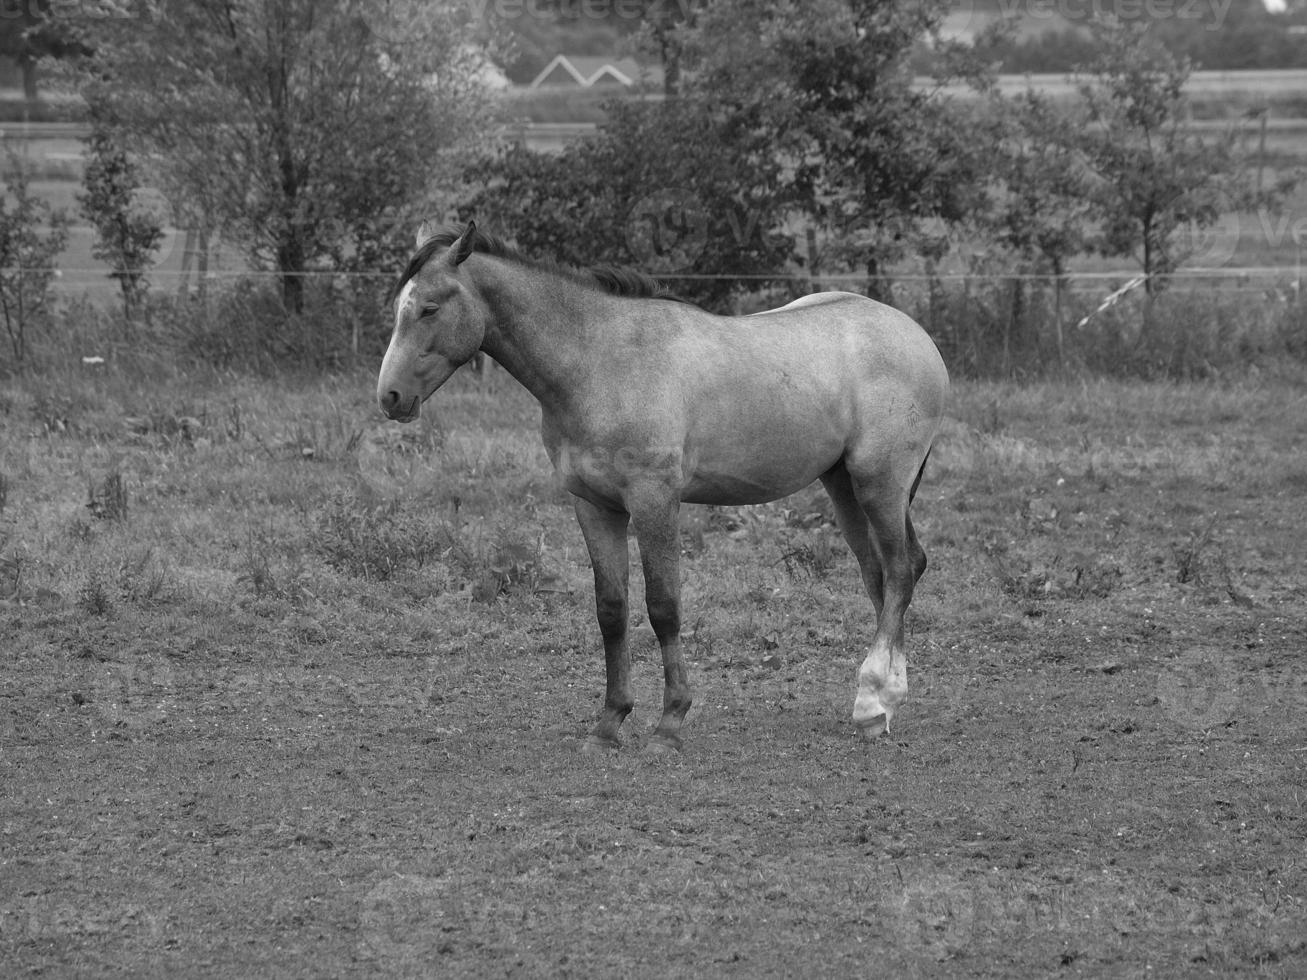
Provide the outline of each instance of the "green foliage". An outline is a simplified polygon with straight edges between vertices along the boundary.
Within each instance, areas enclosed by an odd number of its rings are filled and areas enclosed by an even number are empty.
[[[465,592],[476,602],[492,602],[502,595],[534,592],[545,580],[541,542],[502,527],[490,532],[479,526],[432,520],[429,515],[415,512],[402,500],[377,501],[352,495],[336,494],[314,513],[314,548],[329,566],[354,578],[385,582],[435,566],[433,573],[449,592]]]
[[[128,511],[128,494],[121,474],[115,472],[108,475],[98,486],[92,483],[88,490],[88,501],[86,505],[92,516],[99,520],[122,521],[126,519]]]
[[[948,246],[937,221],[959,222],[969,215],[986,176],[968,113],[938,93],[915,88],[908,54],[943,21],[945,2],[906,7],[868,2],[800,5],[749,0],[722,0],[681,17],[660,9],[645,38],[679,74],[667,84],[676,94],[660,104],[614,103],[596,138],[570,147],[558,158],[512,149],[477,172],[489,185],[468,208],[506,227],[524,248],[570,262],[619,261],[665,275],[679,291],[711,307],[728,308],[740,284],[676,278],[676,273],[743,276],[752,288],[767,288],[766,276],[786,272],[805,259],[818,271],[866,270],[876,284],[891,264],[917,251],[938,255]],[[791,234],[796,219],[819,232],[804,257],[794,255]],[[977,82],[983,73],[955,58],[948,65]]]
[[[609,119],[592,138],[576,142],[557,157],[512,146],[476,168],[486,184],[465,209],[510,235],[529,253],[572,264],[631,264],[665,277],[680,294],[711,307],[725,308],[740,282],[676,277],[680,274],[754,277],[749,285],[764,285],[768,275],[784,272],[792,242],[781,230],[785,212],[781,192],[782,166],[768,144],[766,134],[751,128],[749,119],[729,113],[705,99],[686,97],[658,103],[612,103]]]
[[[1291,180],[1263,193],[1256,190],[1238,152],[1237,137],[1233,131],[1218,139],[1203,139],[1188,127],[1187,101],[1183,89],[1190,72],[1189,63],[1174,58],[1144,30],[1118,26],[1100,28],[1102,47],[1091,78],[1080,87],[1088,119],[1079,144],[1096,178],[1090,215],[1099,225],[1093,246],[1104,255],[1134,256],[1141,266],[1150,295],[1164,287],[1167,277],[1187,260],[1185,231],[1210,227],[1224,213],[1271,205],[1291,187]]]
[[[171,575],[166,563],[151,546],[132,546],[118,549],[113,554],[97,554],[92,557],[77,595],[77,605],[88,615],[99,617],[113,616],[121,605],[138,607],[151,605],[177,597],[169,588]]]
[[[1083,114],[1073,107],[1058,107],[1048,98],[1030,89],[1002,105],[1004,130],[991,163],[996,198],[985,216],[984,229],[1020,259],[1018,271],[1063,275],[1071,258],[1085,251],[1088,232],[1090,175],[1075,144],[1083,130]]]
[[[465,525],[447,528],[450,543],[447,559],[459,585],[468,590],[475,601],[489,603],[504,595],[520,593],[531,594],[540,588],[545,578],[543,548],[541,539],[531,540],[506,527],[499,528],[491,535],[470,533]]]
[[[265,375],[334,371],[363,360],[373,369],[384,350],[389,323],[381,314],[381,299],[366,295],[367,306],[352,307],[355,292],[369,283],[378,294],[384,290],[390,274],[346,279],[327,275],[309,277],[305,285],[303,314],[286,314],[276,281],[270,277],[236,277],[211,283],[206,301],[156,290],[145,296],[139,320],[129,328],[120,309],[108,309],[80,297],[61,301],[49,317],[50,329],[40,331],[28,343],[28,360],[37,365],[77,365],[85,354],[99,354],[116,367],[166,376],[198,368]],[[60,398],[41,396],[51,411],[44,421],[48,429],[63,425],[64,409]],[[88,365],[83,374],[105,369]]]
[[[63,212],[55,209],[31,192],[25,162],[10,151],[3,195],[0,199],[0,307],[15,364],[21,364],[26,356],[32,327],[44,321],[49,315],[52,300],[51,285],[56,275],[55,260],[66,244],[68,222]]]
[[[948,246],[932,220],[961,221],[973,206],[985,174],[978,141],[972,133],[971,113],[935,90],[916,87],[910,55],[923,40],[937,36],[949,4],[940,0],[904,5],[862,0],[824,0],[809,4],[773,3],[762,0],[723,0],[708,7],[683,32],[687,91],[693,88],[730,115],[739,118],[786,166],[785,199],[825,239],[820,264],[867,271],[873,295],[888,292],[881,280],[889,265],[914,252],[938,255]],[[950,60],[948,66],[980,85],[984,74],[977,66]]]
[[[86,161],[83,178],[84,191],[77,197],[81,212],[95,230],[96,238],[91,254],[111,267],[110,275],[119,281],[122,291],[125,315],[130,322],[137,314],[148,288],[145,272],[164,236],[161,217],[142,200],[138,169],[126,152],[102,124],[96,123],[86,141]]]
[[[64,58],[81,53],[82,47],[66,31],[64,21],[53,15],[56,4],[49,0],[6,0],[0,11],[0,55],[14,59],[22,74],[24,100],[32,103],[38,98],[37,79],[37,63],[44,58]]]
[[[1206,293],[1174,289],[1148,299],[1140,290],[1079,326],[1071,326],[1098,306],[1100,295],[1058,289],[1056,282],[998,278],[987,283],[935,281],[925,293],[904,291],[902,308],[928,328],[955,377],[1033,379],[1058,375],[1183,380],[1239,377],[1251,374],[1298,375],[1307,363],[1307,344],[1303,341],[1307,310],[1293,294],[1271,290],[1259,295],[1237,291]],[[1059,322],[1069,324],[1063,336],[1041,326]]]
[[[992,132],[987,201],[964,223],[980,241],[994,242],[1000,251],[989,262],[995,271],[1013,273],[997,350],[1008,374],[1014,369],[1015,349],[1033,347],[1037,316],[1053,324],[1059,363],[1063,361],[1063,303],[1064,277],[1071,259],[1086,250],[1089,233],[1091,176],[1078,149],[1084,114],[1075,106],[1061,107],[1031,89],[1010,99],[992,97],[987,104]],[[1026,277],[1051,276],[1053,291],[1052,310],[1032,296]]]
[[[404,509],[402,501],[394,500],[375,504],[352,496],[336,495],[317,512],[314,542],[317,551],[329,566],[355,577],[376,581],[386,581],[405,571],[420,569],[447,549],[449,539],[448,530]]]
[[[271,0],[142,0],[127,5],[137,15],[91,21],[95,51],[85,62],[79,88],[116,139],[156,169],[154,176],[179,214],[241,246],[256,267],[280,273],[284,305],[294,314],[303,310],[303,274],[415,224],[416,216],[432,208],[467,144],[477,137],[487,117],[488,94],[476,79],[477,56],[462,43],[467,35],[457,11],[406,0]]]

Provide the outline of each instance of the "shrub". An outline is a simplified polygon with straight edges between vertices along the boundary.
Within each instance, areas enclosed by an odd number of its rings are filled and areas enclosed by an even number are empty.
[[[5,178],[6,191],[0,198],[0,307],[15,362],[21,364],[25,359],[32,327],[48,318],[51,305],[51,286],[56,274],[54,259],[63,249],[67,239],[67,217],[31,193],[26,163],[10,150]]]
[[[399,499],[373,505],[352,495],[338,494],[329,500],[316,515],[315,547],[330,567],[359,578],[380,581],[391,579],[401,572],[421,568],[448,548],[450,539],[448,528],[405,512]]]
[[[952,373],[958,377],[1028,379],[1060,373],[1142,378],[1199,379],[1307,362],[1307,309],[1295,296],[1271,289],[1251,297],[1246,290],[1184,291],[1174,288],[1150,298],[1137,289],[1106,309],[1099,310],[1100,294],[1063,292],[1061,341],[1059,345],[1054,290],[1046,284],[1026,287],[1019,317],[1013,310],[1011,283],[1002,279],[965,282],[937,281],[916,295],[904,294],[908,311],[933,335]]]

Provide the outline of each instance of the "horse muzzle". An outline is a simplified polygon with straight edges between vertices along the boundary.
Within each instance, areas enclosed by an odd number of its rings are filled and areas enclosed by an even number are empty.
[[[398,391],[388,390],[378,398],[382,412],[391,420],[403,423],[411,422],[419,418],[422,398],[418,395],[414,395],[410,400],[405,400]]]

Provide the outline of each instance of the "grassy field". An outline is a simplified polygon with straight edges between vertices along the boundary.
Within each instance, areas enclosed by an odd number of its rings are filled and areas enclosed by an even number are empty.
[[[456,377],[414,427],[383,426],[371,402],[371,374],[275,382],[163,372],[147,382],[120,363],[6,381],[0,395],[0,968],[3,976],[835,976],[1301,976],[1307,973],[1307,731],[1306,388],[1282,384],[961,386],[914,511],[931,564],[909,619],[912,695],[891,738],[861,742],[849,726],[854,669],[871,634],[871,609],[822,499],[814,490],[764,508],[688,510],[684,521],[687,645],[696,692],[683,755],[663,761],[639,753],[660,699],[656,645],[642,618],[635,629],[639,703],[620,753],[598,760],[575,752],[601,701],[602,669],[583,542],[538,444],[535,403],[502,374]]]

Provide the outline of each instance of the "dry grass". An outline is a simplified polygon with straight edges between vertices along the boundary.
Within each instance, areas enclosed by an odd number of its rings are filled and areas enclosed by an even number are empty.
[[[682,758],[654,762],[637,753],[661,699],[653,633],[636,614],[637,707],[621,755],[591,762],[572,751],[597,709],[603,682],[584,546],[538,443],[535,405],[505,377],[456,378],[415,427],[376,422],[367,375],[273,382],[172,372],[159,382],[74,369],[19,381],[0,394],[0,875],[0,960],[4,973],[175,975],[830,975],[875,967],[892,975],[1300,975],[1307,966],[1307,872],[1302,865],[1307,543],[1301,530],[1307,391],[1289,384],[962,384],[914,512],[932,563],[909,618],[913,695],[894,738],[866,745],[847,726],[858,649],[871,637],[870,608],[820,495],[812,490],[768,507],[687,511],[684,621],[697,694]]]

